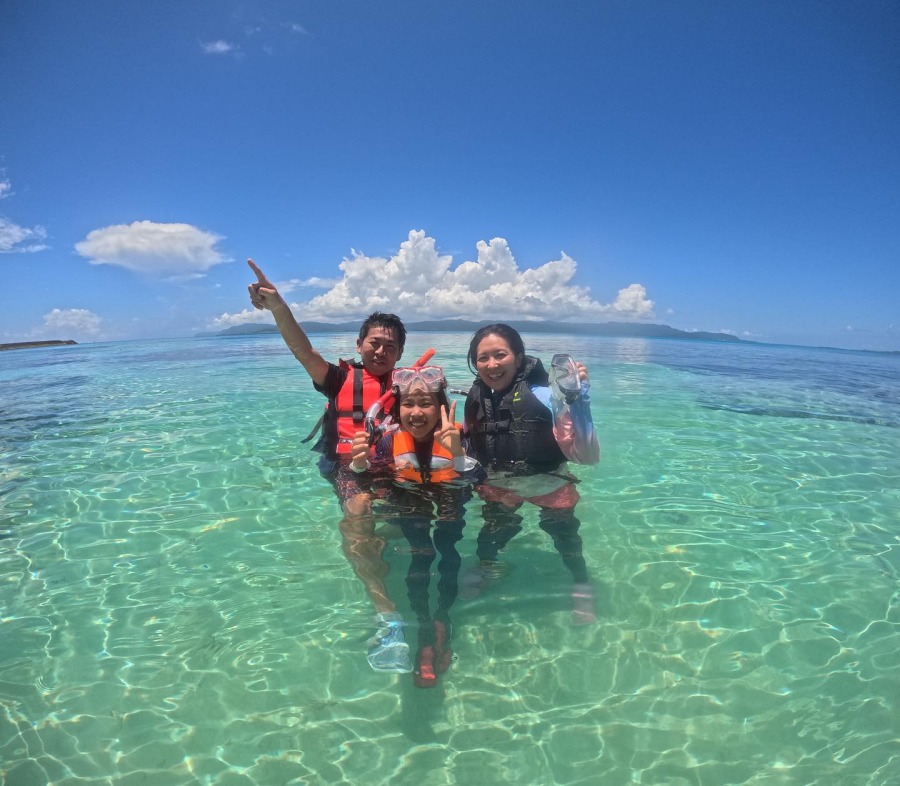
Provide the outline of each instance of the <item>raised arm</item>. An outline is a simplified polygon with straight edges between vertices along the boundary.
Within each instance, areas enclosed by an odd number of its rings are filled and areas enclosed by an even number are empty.
[[[284,341],[293,354],[304,367],[314,383],[320,385],[324,383],[328,368],[328,363],[311,344],[307,336],[296,320],[289,306],[263,272],[252,259],[247,259],[248,264],[258,279],[248,286],[251,303],[258,309],[267,309],[271,311]]]

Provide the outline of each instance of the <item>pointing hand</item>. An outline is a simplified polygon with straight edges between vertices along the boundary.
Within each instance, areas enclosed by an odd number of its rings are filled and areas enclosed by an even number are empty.
[[[277,290],[260,268],[255,263],[252,259],[247,259],[248,264],[257,277],[257,282],[251,283],[248,287],[251,302],[255,308],[273,310],[283,301]]]

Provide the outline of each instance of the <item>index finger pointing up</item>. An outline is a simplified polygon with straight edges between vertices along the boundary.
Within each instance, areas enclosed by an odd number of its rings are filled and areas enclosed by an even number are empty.
[[[247,262],[257,277],[258,284],[268,287],[272,287],[271,283],[261,269],[256,264],[253,260],[248,258]]]

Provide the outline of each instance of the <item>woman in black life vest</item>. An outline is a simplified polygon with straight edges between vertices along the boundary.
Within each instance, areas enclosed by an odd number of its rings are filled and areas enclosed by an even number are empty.
[[[478,566],[464,578],[463,596],[475,596],[488,582],[504,573],[497,554],[522,528],[521,506],[527,501],[539,508],[540,527],[551,536],[553,543],[573,577],[573,622],[580,625],[596,621],[593,592],[582,552],[582,541],[578,533],[580,523],[574,512],[579,496],[572,477],[566,470],[567,457],[587,464],[599,461],[599,445],[591,417],[587,368],[576,363],[582,394],[566,410],[567,424],[558,423],[551,397],[550,379],[540,360],[527,355],[520,333],[502,322],[481,328],[471,339],[468,356],[469,366],[477,375],[465,404],[465,431],[469,439],[469,452],[490,472],[487,481],[476,489],[484,501],[483,510],[484,525],[478,537]]]

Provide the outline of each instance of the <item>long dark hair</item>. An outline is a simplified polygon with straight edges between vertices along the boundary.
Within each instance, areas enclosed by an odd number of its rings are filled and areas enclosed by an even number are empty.
[[[486,337],[490,335],[497,335],[507,342],[514,355],[525,355],[525,349],[523,339],[516,329],[504,323],[496,323],[482,327],[476,331],[470,342],[467,359],[469,369],[477,375],[476,362],[479,344]]]

